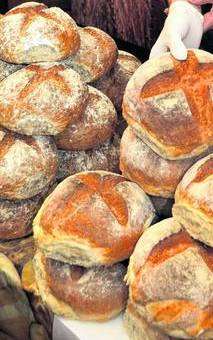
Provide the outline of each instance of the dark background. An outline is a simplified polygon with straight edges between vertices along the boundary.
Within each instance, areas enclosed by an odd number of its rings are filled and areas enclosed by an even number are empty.
[[[120,49],[124,49],[137,55],[142,61],[147,59],[151,48],[158,36],[163,26],[165,18],[164,10],[167,6],[167,0],[47,0],[39,1],[37,2],[42,2],[49,6],[57,6],[68,12],[76,21],[81,26],[89,26],[89,25],[98,27],[109,33],[116,41]],[[201,47],[202,48],[213,53],[213,31],[210,31],[204,35]],[[9,9],[17,5],[28,1],[12,0],[0,0],[0,13],[4,13]],[[208,5],[206,9],[207,11],[209,9]]]

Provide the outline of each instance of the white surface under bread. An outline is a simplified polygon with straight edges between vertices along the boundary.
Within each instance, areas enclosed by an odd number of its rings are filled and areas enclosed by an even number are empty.
[[[54,321],[53,332],[53,340],[110,340],[108,339],[115,340],[129,340],[124,328],[123,323],[123,314],[118,316],[118,317],[107,322],[100,322],[102,323],[95,322],[85,322],[73,320],[68,320],[61,318],[55,317]]]

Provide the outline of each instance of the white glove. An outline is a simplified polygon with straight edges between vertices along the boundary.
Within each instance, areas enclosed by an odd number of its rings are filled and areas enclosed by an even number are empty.
[[[153,47],[150,54],[150,58],[158,56],[165,52],[170,51],[175,58],[179,60],[185,60],[187,57],[187,48],[199,48],[202,37],[203,31],[203,17],[200,12],[199,8],[185,1],[180,0],[175,2],[171,5],[169,9],[169,13],[167,18],[163,29],[157,41]]]

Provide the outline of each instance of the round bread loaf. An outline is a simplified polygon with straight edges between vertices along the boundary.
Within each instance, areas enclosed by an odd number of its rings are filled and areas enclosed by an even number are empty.
[[[30,198],[40,193],[50,185],[56,174],[58,162],[57,152],[54,142],[48,137],[31,137],[23,136],[11,133],[5,130],[0,130],[0,199],[10,199],[14,200]],[[7,213],[16,206],[17,212],[22,205],[22,208],[28,206],[27,210],[32,212],[35,203],[28,203],[20,205],[16,204],[8,206],[8,202],[1,202],[0,206],[6,208]],[[22,216],[23,220],[29,216]],[[6,217],[4,216],[4,222]]]
[[[80,74],[83,81],[87,83],[94,81],[100,78],[108,72],[112,68],[116,61],[117,57],[117,47],[115,42],[108,34],[101,30],[97,28],[93,27],[85,27],[83,28],[79,28],[80,39],[81,41],[81,46],[77,54],[69,57],[62,62],[62,64],[73,69]]]
[[[119,50],[118,53],[118,57],[117,61],[112,69],[104,76],[92,85],[101,91],[109,97],[118,112],[121,112],[122,106],[123,96],[128,82],[134,73],[141,64],[141,62],[133,55],[127,52]]]
[[[137,183],[147,193],[154,196],[159,196],[167,198],[172,198],[179,183],[185,173],[196,161],[199,157],[203,157],[204,153],[197,158],[193,158],[178,160],[171,160],[165,159],[158,155],[135,134],[131,127],[128,127],[125,131],[121,139],[120,150],[120,169],[124,177],[125,177]],[[205,155],[211,151],[207,150]]]
[[[39,248],[49,257],[61,261],[88,267],[98,265],[110,265],[128,258],[131,254],[137,241],[143,232],[151,223],[155,215],[153,206],[147,195],[139,188],[137,184],[129,182],[122,176],[108,172],[102,171],[96,171],[92,172],[83,172],[69,177],[59,184],[50,196],[45,201],[35,219],[33,223],[34,227],[34,237]]]
[[[124,317],[124,326],[130,340],[168,340],[172,339],[172,338],[162,333],[156,328],[149,325],[142,316],[138,313],[137,309],[132,302],[128,302]]]
[[[34,266],[36,281],[39,289],[39,293],[46,304],[55,314],[73,319],[90,320],[102,321],[107,320],[119,314],[125,308],[128,295],[128,289],[124,282],[124,277],[126,273],[126,269],[124,265],[118,263],[108,267],[103,266],[88,268],[78,266],[74,266],[61,262],[46,258],[39,252],[34,256]]]
[[[188,57],[186,61],[178,61],[173,58],[170,53],[166,53],[159,58],[152,59],[143,64],[135,73],[128,83],[124,96],[123,107],[123,115],[129,125],[133,127],[138,136],[157,153],[162,157],[170,159],[182,159],[198,155],[205,151],[208,147],[213,145],[213,105],[212,107],[213,93],[212,89],[213,83],[213,55],[209,53],[199,50],[188,50]]]
[[[109,172],[119,173],[119,160],[120,138],[116,133],[111,139],[103,144],[103,145],[93,149],[85,151],[72,151],[58,150],[59,165],[56,180],[60,181],[71,175],[73,175],[79,172],[98,170],[111,171]]]
[[[0,59],[12,63],[18,63],[16,64],[50,61],[57,61],[65,58],[77,52],[80,46],[80,37],[74,20],[66,13],[59,8],[55,7],[49,9],[44,4],[33,2],[28,2],[16,7],[12,9],[4,15],[0,22]]]
[[[56,137],[56,142],[57,146],[61,149],[70,150],[85,150],[93,148],[98,146],[102,144],[108,140],[112,135],[114,131],[116,123],[117,118],[115,109],[113,105],[109,99],[102,92],[90,86],[88,86],[89,92],[87,104],[85,110],[79,120],[76,121],[68,126],[65,131],[64,131]]]
[[[184,226],[191,236],[203,242],[212,247],[213,247],[213,154],[212,154],[196,162],[187,172],[178,186],[175,195],[175,203],[173,207],[173,217]]]
[[[213,255],[212,248],[205,247],[191,238],[187,232],[182,229],[181,225],[172,218],[162,221],[145,231],[137,244],[133,254],[130,260],[127,277],[129,285],[130,296],[130,300],[135,304],[137,312],[149,322],[152,326],[157,327],[169,335],[180,338],[213,339],[213,333]]]
[[[43,64],[30,65],[10,75],[1,82],[0,93],[0,124],[5,127],[16,132],[28,135],[54,135],[61,132],[71,123],[75,120],[80,117],[86,104],[87,96],[87,87],[82,82],[79,75],[71,69],[66,69],[64,66],[53,63],[41,63]]]

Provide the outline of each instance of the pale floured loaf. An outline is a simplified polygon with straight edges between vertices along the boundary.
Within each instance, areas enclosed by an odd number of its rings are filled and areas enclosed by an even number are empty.
[[[188,50],[188,57],[186,61],[178,61],[173,58],[169,52],[158,58],[154,58],[146,62],[138,69],[130,80],[127,86],[124,97],[123,106],[123,116],[141,139],[162,157],[170,159],[179,159],[186,158],[198,155],[205,151],[208,147],[213,145],[213,107],[212,103],[213,71],[213,55],[204,51],[203,50]]]
[[[18,63],[16,64],[50,61],[57,61],[65,58],[77,52],[80,46],[80,38],[77,27],[73,19],[66,13],[57,7],[49,8],[43,4],[34,2],[27,2],[29,3],[24,3],[12,9],[3,16],[0,22],[0,59],[12,63]]]
[[[151,223],[155,215],[153,206],[147,195],[134,183],[128,181],[122,176],[108,172],[102,171],[90,171],[76,174],[67,178],[57,186],[53,192],[45,201],[35,219],[33,224],[34,228],[34,237],[37,245],[44,253],[47,256],[57,260],[87,267],[98,265],[110,265],[128,258],[131,254],[137,241],[143,232]]]
[[[28,135],[54,135],[63,131],[70,123],[79,118],[83,111],[86,104],[87,96],[87,87],[82,82],[79,75],[73,71],[55,63],[42,63],[40,64],[32,64],[10,75],[1,81],[0,92],[0,124],[5,127],[16,132]]]
[[[123,96],[128,82],[134,73],[142,63],[133,55],[125,51],[119,50],[118,53],[118,58],[115,64],[111,70],[104,76],[94,83],[92,85],[101,91],[108,96],[113,103],[117,111],[121,113],[122,106]]]
[[[86,107],[84,111],[79,119],[68,126],[63,132],[56,136],[56,143],[58,148],[68,150],[87,150],[101,145],[111,138],[114,132],[117,120],[117,117],[115,109],[112,103],[107,96],[106,96],[101,92],[93,87],[88,86],[88,98]]]
[[[213,291],[213,257],[212,248],[205,247],[200,243],[191,238],[189,234],[183,229],[181,225],[172,218],[161,221],[146,230],[138,242],[131,258],[128,270],[127,279],[129,285],[130,299],[134,304],[138,313],[151,325],[158,328],[167,334],[179,338],[213,339],[213,311],[212,307]]]
[[[79,28],[79,32],[80,36],[81,44],[80,48],[77,54],[66,59],[61,63],[64,65],[72,68],[79,73],[83,81],[87,83],[92,82],[100,78],[108,72],[112,68],[116,61],[117,57],[117,47],[115,42],[108,34],[101,30],[95,27],[89,27]]]
[[[125,307],[128,295],[128,289],[124,281],[126,270],[125,266],[119,263],[108,267],[102,266],[87,268],[78,266],[74,266],[61,262],[47,258],[40,252],[37,252],[33,260],[35,278],[39,293],[43,301],[51,311],[60,316],[74,319],[104,321],[112,318],[119,314]]]
[[[186,172],[199,158],[203,157],[211,151],[209,150],[199,156],[191,158],[178,160],[171,160],[163,158],[156,153],[137,136],[132,128],[128,127],[125,131],[121,139],[120,152],[120,170],[125,177],[135,182],[142,187],[145,192],[151,195],[169,198],[173,198],[177,186]]]
[[[40,193],[50,185],[56,175],[58,162],[57,150],[53,141],[50,137],[43,136],[31,137],[15,134],[9,132],[1,129],[0,132],[0,199],[28,199]]]
[[[191,236],[200,241],[205,243],[213,248],[213,153],[195,163],[187,172],[178,186],[175,195],[175,203],[173,207],[173,217],[184,226]]]

